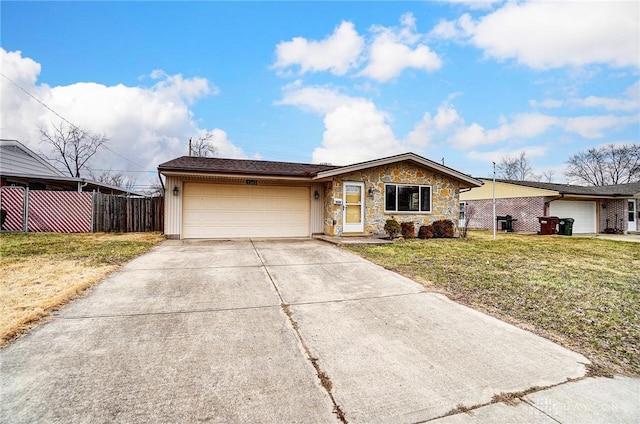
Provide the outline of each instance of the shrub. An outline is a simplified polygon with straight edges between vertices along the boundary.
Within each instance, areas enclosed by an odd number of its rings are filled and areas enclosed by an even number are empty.
[[[392,239],[396,237],[401,231],[401,227],[399,223],[394,219],[387,219],[386,222],[384,226],[384,230],[388,233],[390,238]]]
[[[432,224],[433,228],[433,238],[454,238],[454,225],[452,221],[447,219],[448,220],[442,220],[436,221]]]
[[[434,233],[432,225],[422,225],[419,229],[418,236],[420,239],[424,239],[433,238]]]
[[[402,223],[401,224],[401,233],[404,238],[415,238],[415,227],[413,222],[404,222]]]

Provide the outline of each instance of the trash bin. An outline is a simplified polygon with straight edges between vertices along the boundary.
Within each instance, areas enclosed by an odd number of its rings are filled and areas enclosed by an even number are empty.
[[[557,227],[560,220],[558,217],[548,216],[543,217],[538,217],[541,228],[539,234],[542,235],[550,235],[557,234]]]
[[[573,224],[575,220],[572,218],[561,218],[559,222],[559,229],[558,234],[562,235],[571,236],[572,232]]]

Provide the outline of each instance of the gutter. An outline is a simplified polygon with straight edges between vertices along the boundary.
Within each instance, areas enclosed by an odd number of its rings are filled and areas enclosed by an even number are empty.
[[[549,204],[553,201],[562,199],[566,196],[564,194],[560,194],[560,195],[544,203],[544,207],[543,216],[548,216],[548,214]]]

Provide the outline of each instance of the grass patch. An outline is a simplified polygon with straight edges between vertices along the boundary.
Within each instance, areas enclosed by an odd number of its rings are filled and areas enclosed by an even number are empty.
[[[372,261],[415,280],[432,290],[445,293],[452,299],[488,313],[549,338],[585,355],[596,364],[621,374],[640,375],[640,262],[640,244],[607,240],[572,237],[501,234],[493,241],[490,233],[474,231],[465,239],[449,239],[411,240],[390,245],[373,246],[367,245],[347,246],[348,249]]]
[[[121,265],[147,250],[164,239],[159,233],[126,233],[122,234],[106,233],[74,234],[42,233],[0,233],[0,347],[6,345],[12,340],[32,327],[39,321],[46,317],[55,309],[81,294],[87,288],[98,282]]]

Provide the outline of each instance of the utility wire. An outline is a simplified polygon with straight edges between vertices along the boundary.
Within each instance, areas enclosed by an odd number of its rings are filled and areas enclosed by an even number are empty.
[[[0,71],[0,75],[6,79],[12,84],[18,88],[41,105],[67,123],[74,129],[81,132],[85,135],[88,135],[86,131],[78,127],[54,110],[33,95],[27,90],[1,72]],[[142,169],[145,169],[145,167],[136,163],[132,161],[126,157],[116,152],[104,144],[103,147],[123,159],[124,159]],[[146,172],[154,172],[152,171],[143,171]]]

